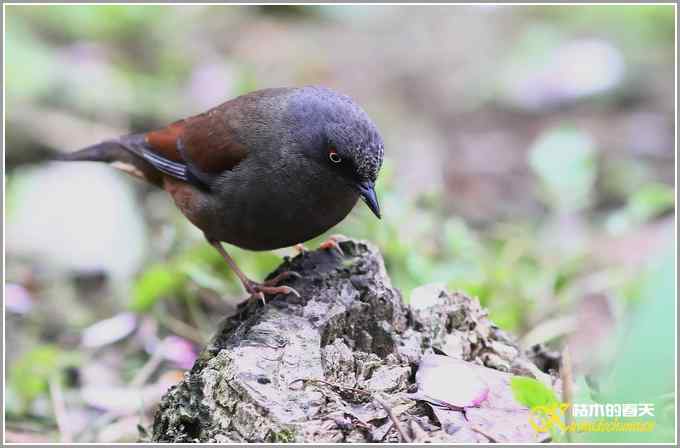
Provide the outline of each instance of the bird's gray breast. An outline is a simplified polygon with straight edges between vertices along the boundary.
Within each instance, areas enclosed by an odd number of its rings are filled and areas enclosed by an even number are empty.
[[[233,170],[224,174],[218,183],[211,207],[209,231],[212,237],[251,250],[269,250],[289,246],[306,241],[323,233],[341,221],[351,210],[358,200],[358,192],[341,176],[333,171],[299,155],[289,154],[285,157],[268,157],[264,156],[248,158]]]

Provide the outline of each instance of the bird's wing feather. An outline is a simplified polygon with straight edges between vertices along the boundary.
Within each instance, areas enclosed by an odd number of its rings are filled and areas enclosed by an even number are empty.
[[[142,148],[142,155],[150,164],[163,173],[184,181],[188,181],[187,174],[187,167],[185,163],[180,163],[172,161],[156,154],[154,151]]]
[[[188,175],[193,171],[213,176],[233,169],[247,157],[250,151],[254,149],[243,136],[254,133],[245,131],[250,128],[260,126],[267,122],[270,111],[262,103],[272,103],[274,98],[287,95],[294,89],[286,88],[275,88],[257,91],[237,97],[201,114],[177,121],[164,128],[144,134],[145,149],[168,162],[157,169],[161,170],[176,171],[173,162],[186,165]],[[147,157],[152,164],[153,157]]]
[[[161,129],[149,132],[143,136],[143,140],[142,144],[137,146],[140,155],[157,169],[163,173],[187,182],[187,165],[177,148],[178,142],[183,138],[185,126],[183,119]]]
[[[207,173],[217,174],[227,170],[231,170],[247,156],[248,150],[241,141],[235,128],[242,119],[240,109],[231,105],[237,100],[231,100],[205,113],[175,122],[165,128],[147,133],[145,139],[149,149],[157,155],[174,162],[190,161],[200,170]]]
[[[216,175],[232,169],[248,155],[247,147],[240,141],[234,128],[234,123],[238,123],[241,113],[235,99],[205,113],[175,122],[164,128],[144,134],[144,143],[140,154],[158,170],[177,179],[208,186]]]

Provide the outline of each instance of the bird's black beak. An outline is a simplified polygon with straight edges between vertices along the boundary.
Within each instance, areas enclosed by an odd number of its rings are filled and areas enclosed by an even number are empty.
[[[358,188],[362,198],[367,205],[370,209],[376,216],[379,220],[381,218],[380,209],[376,193],[372,182],[363,182],[358,184]]]

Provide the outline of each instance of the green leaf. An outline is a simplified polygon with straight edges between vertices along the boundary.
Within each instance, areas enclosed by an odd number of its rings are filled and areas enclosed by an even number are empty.
[[[14,393],[25,403],[29,403],[43,393],[47,391],[49,377],[55,372],[59,365],[60,350],[56,347],[52,345],[42,345],[26,353],[14,363],[9,372],[9,384]]]
[[[609,216],[606,222],[607,230],[613,234],[619,234],[629,230],[633,225],[639,225],[660,215],[672,209],[674,205],[674,191],[672,187],[661,183],[651,183],[643,186],[632,194],[628,199],[626,206]]]
[[[515,399],[521,404],[531,409],[537,406],[544,406],[557,405],[559,401],[553,390],[549,388],[539,381],[531,378],[516,376],[511,379],[511,387]]]
[[[630,213],[638,222],[642,222],[658,215],[672,208],[674,204],[674,191],[670,186],[658,183],[653,183],[644,186],[639,190],[633,194],[629,200],[628,208],[630,209]]]
[[[184,276],[166,265],[160,264],[156,264],[149,268],[136,282],[133,288],[133,298],[130,307],[133,311],[140,312],[148,312],[159,299],[164,296],[172,293],[179,289],[184,283]]]

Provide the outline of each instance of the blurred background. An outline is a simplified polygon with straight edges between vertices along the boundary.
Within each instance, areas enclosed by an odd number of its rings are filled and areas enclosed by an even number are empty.
[[[5,258],[6,436],[8,441],[132,442],[142,437],[161,394],[182,377],[222,317],[232,313],[246,295],[219,256],[179,213],[166,195],[104,165],[49,163],[48,157],[121,134],[157,128],[251,90],[276,86],[322,84],[350,95],[368,111],[386,139],[386,160],[378,185],[384,216],[380,222],[362,204],[332,232],[370,240],[382,249],[388,271],[406,301],[416,301],[438,289],[460,290],[479,299],[499,326],[516,336],[525,349],[542,342],[555,351],[570,346],[581,401],[607,395],[610,401],[655,402],[658,431],[651,435],[609,434],[607,441],[672,440],[674,365],[675,353],[674,6],[124,6],[6,6]],[[262,278],[295,250],[260,253],[230,250],[251,278]],[[313,249],[326,235],[306,245]]]

